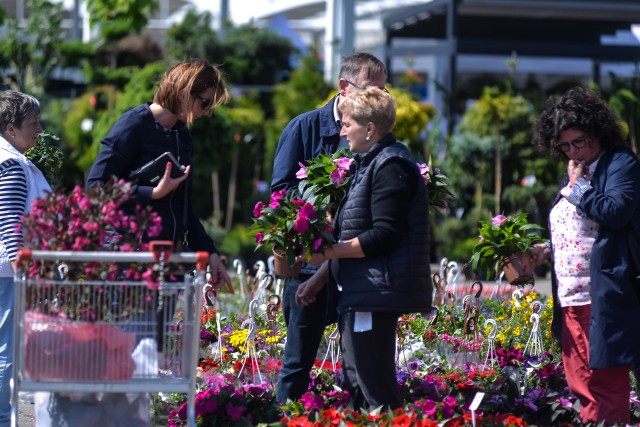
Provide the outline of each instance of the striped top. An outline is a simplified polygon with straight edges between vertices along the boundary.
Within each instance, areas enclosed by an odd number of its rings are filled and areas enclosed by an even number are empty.
[[[22,244],[23,238],[22,233],[16,230],[16,226],[20,224],[25,211],[28,191],[25,171],[15,159],[8,159],[0,164],[0,240],[4,244],[6,252],[10,260],[16,260],[18,249]]]

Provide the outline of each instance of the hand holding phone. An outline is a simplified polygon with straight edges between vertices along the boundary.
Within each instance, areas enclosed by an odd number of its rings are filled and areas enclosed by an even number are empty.
[[[139,168],[131,172],[128,179],[131,181],[136,181],[141,184],[157,184],[164,175],[167,163],[171,163],[171,178],[178,178],[184,175],[186,168],[185,166],[180,165],[171,152],[166,151],[155,159],[151,161]]]
[[[184,170],[182,176],[175,178],[171,178],[172,172],[174,167],[173,167],[171,162],[167,162],[164,173],[162,177],[156,186],[152,189],[151,198],[154,200],[160,199],[164,197],[176,189],[182,182],[186,180],[188,175],[190,171],[190,166],[187,166]]]

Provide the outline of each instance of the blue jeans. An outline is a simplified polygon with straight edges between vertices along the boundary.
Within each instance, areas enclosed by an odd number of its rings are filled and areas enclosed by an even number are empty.
[[[317,355],[318,349],[325,329],[327,310],[327,286],[317,293],[315,302],[307,306],[295,304],[295,295],[299,285],[311,276],[301,275],[297,277],[285,279],[282,307],[284,319],[287,326],[287,338],[276,390],[276,401],[281,404],[286,403],[287,399],[297,400],[307,391],[310,380],[310,372]]]
[[[1,277],[0,280],[0,382],[0,427],[5,427],[10,425],[11,410],[10,401],[11,394],[10,381],[12,376],[13,358],[13,350],[14,316],[13,312],[14,298],[14,278]]]

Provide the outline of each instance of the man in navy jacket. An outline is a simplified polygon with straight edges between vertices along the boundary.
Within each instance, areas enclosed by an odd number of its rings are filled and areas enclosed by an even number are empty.
[[[385,65],[377,58],[367,53],[355,53],[343,59],[338,82],[338,94],[323,107],[302,114],[292,119],[282,133],[276,150],[271,187],[271,192],[285,189],[289,192],[297,187],[298,181],[296,174],[302,164],[322,154],[332,154],[340,147],[348,144],[340,139],[341,117],[338,106],[343,98],[352,91],[372,86],[384,88],[387,76]],[[297,400],[307,391],[310,379],[310,371],[314,363],[327,321],[334,321],[329,314],[333,311],[329,297],[330,287],[324,286],[322,291],[316,295],[316,301],[309,305],[297,305],[295,301],[296,292],[300,284],[310,279],[318,267],[304,263],[298,277],[286,278],[283,294],[283,312],[287,330],[287,339],[276,391],[276,399],[278,403],[285,403],[288,399]]]

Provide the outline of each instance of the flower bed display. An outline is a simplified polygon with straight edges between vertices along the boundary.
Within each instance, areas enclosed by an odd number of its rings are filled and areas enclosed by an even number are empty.
[[[493,299],[479,296],[447,300],[439,307],[437,319],[418,315],[404,316],[399,320],[397,378],[405,408],[390,412],[382,408],[359,410],[350,407],[350,394],[340,388],[341,363],[333,364],[328,353],[331,328],[327,328],[325,345],[319,350],[309,389],[299,400],[279,406],[275,402],[275,387],[284,345],[286,329],[280,312],[270,318],[264,302],[245,316],[237,314],[238,306],[232,295],[220,295],[218,311],[211,307],[204,309],[200,370],[196,408],[199,426],[461,426],[465,425],[490,426],[581,426],[576,398],[568,390],[558,349],[550,333],[551,299],[532,290],[525,291],[512,288]],[[164,418],[163,425],[185,426],[186,408],[183,396],[165,395],[156,397],[156,415]],[[485,394],[476,411],[471,412],[470,405],[479,391]],[[468,353],[462,364],[451,359],[451,353]],[[637,415],[640,407],[637,402],[632,405],[632,420],[640,420]],[[534,336],[532,319],[539,322],[540,335]],[[458,294],[476,288],[466,284],[458,287]],[[253,355],[246,350],[250,345],[256,349]],[[225,314],[227,309],[234,310],[235,314]],[[240,312],[248,310],[243,304]]]

